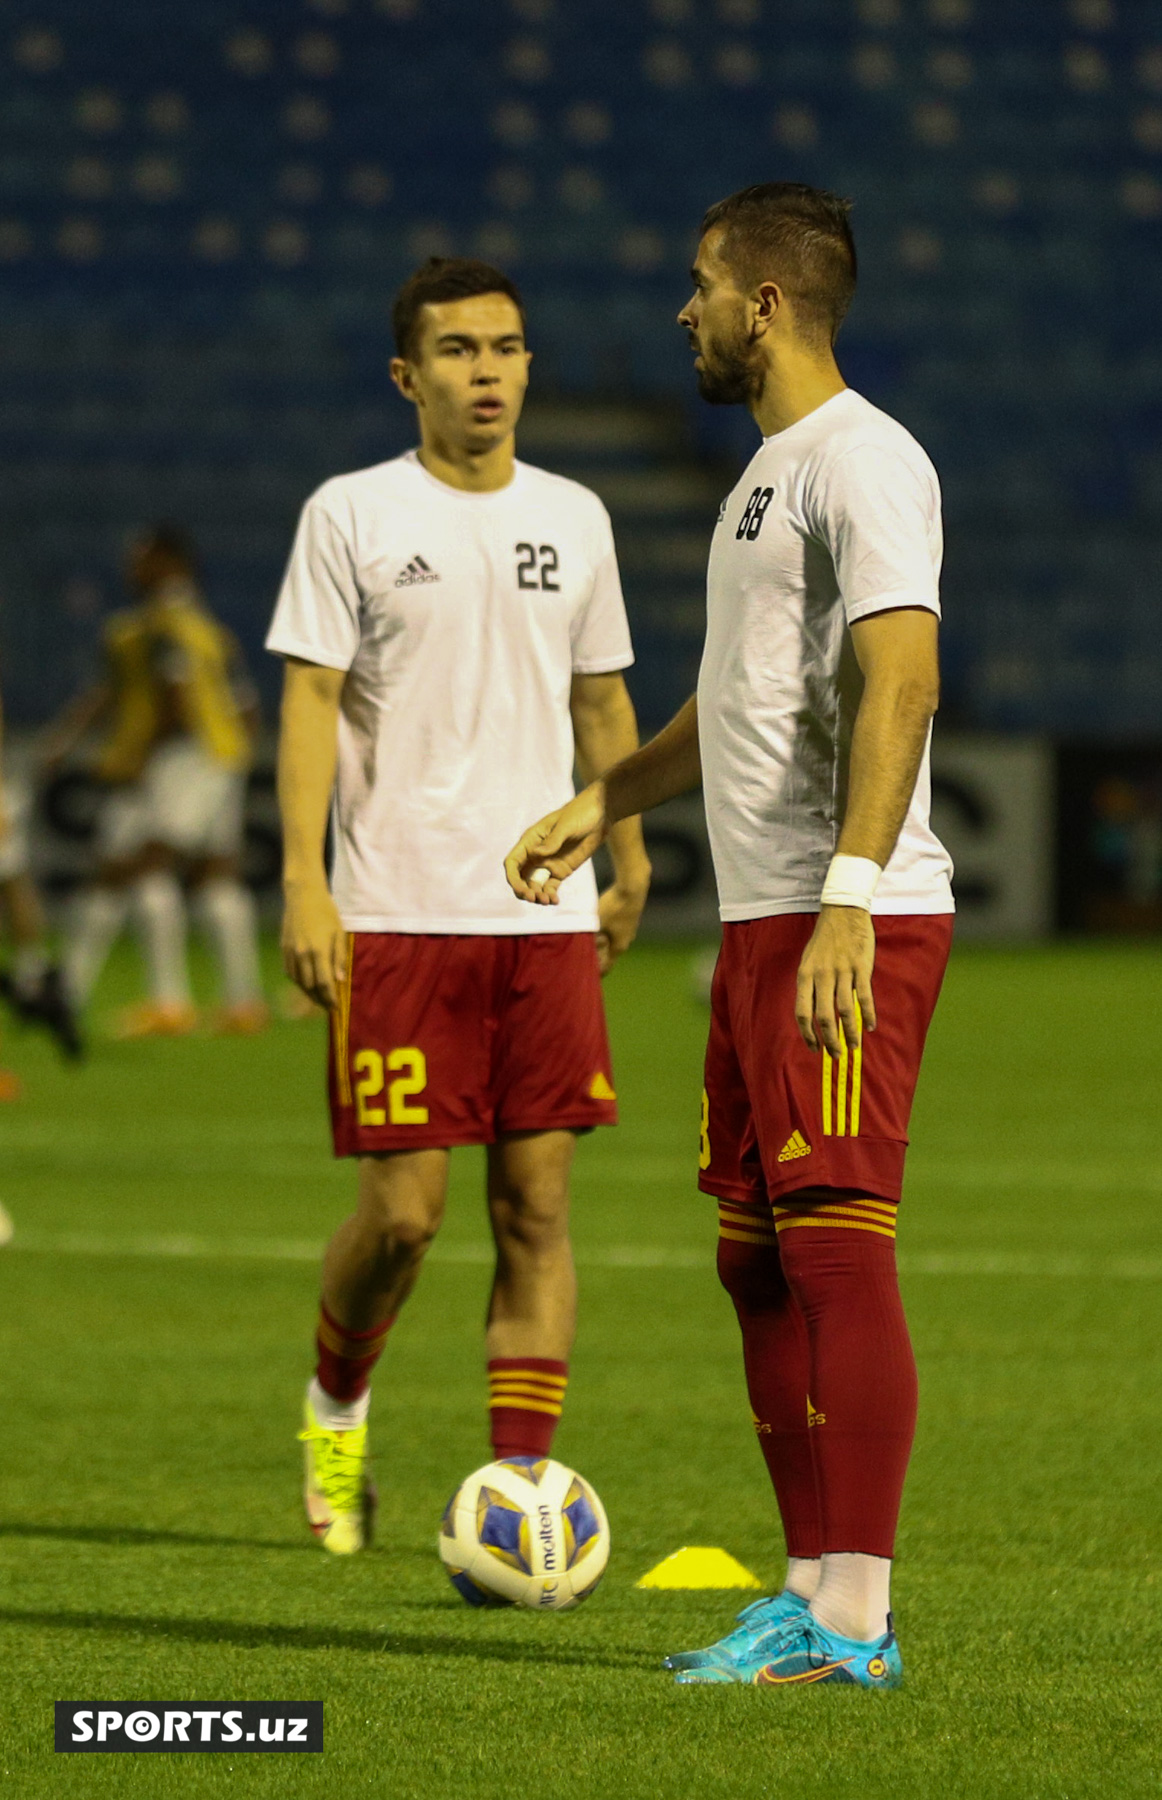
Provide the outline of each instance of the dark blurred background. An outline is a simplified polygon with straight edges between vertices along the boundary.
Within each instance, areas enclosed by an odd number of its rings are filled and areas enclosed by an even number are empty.
[[[705,548],[718,503],[756,442],[748,417],[698,402],[676,313],[704,205],[751,180],[791,178],[834,187],[854,199],[861,285],[839,347],[847,379],[914,429],[937,462],[947,505],[945,725],[1112,747],[1101,831],[1161,817],[1154,762],[1126,775],[1116,746],[1162,733],[1162,6],[1153,0],[323,0],[11,1],[3,7],[0,184],[0,587],[5,704],[18,724],[44,719],[92,668],[101,615],[120,600],[118,564],[126,532],[160,516],[188,525],[205,550],[210,600],[244,640],[269,704],[278,670],[259,648],[299,505],[326,475],[388,457],[411,442],[410,415],[387,381],[389,298],[416,261],[441,250],[482,254],[512,271],[527,292],[536,365],[522,454],[595,485],[614,512],[639,655],[633,687],[646,727],[659,726],[693,686],[700,646]],[[1159,849],[1141,881],[1151,909],[1162,877]]]

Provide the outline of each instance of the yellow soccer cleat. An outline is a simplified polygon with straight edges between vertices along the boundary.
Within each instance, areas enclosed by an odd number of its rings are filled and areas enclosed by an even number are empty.
[[[309,1397],[304,1402],[304,1428],[298,1435],[304,1446],[305,1475],[304,1486],[305,1509],[312,1532],[325,1549],[336,1555],[351,1555],[371,1545],[377,1496],[368,1472],[367,1425],[344,1431],[330,1430],[319,1424]]]

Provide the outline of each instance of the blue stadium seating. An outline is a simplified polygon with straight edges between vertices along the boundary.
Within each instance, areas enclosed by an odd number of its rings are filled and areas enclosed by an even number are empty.
[[[181,518],[204,542],[213,596],[261,663],[258,647],[299,503],[325,474],[390,454],[409,440],[409,418],[386,382],[388,298],[416,258],[445,248],[483,253],[514,269],[531,302],[538,389],[588,430],[581,395],[608,401],[609,430],[579,449],[537,414],[529,448],[608,489],[626,549],[626,584],[643,653],[636,683],[647,722],[658,724],[689,683],[698,653],[698,558],[720,493],[755,441],[746,417],[699,406],[674,316],[703,205],[749,180],[783,176],[835,186],[855,198],[863,278],[841,348],[849,379],[915,429],[938,461],[947,500],[947,698],[954,717],[991,726],[1114,735],[1156,733],[1162,712],[1162,343],[1162,4],[1149,0],[707,0],[203,0],[126,0],[96,13],[88,0],[12,0],[0,40],[0,590],[6,699],[16,719],[45,717],[84,672],[128,528],[156,516]]]

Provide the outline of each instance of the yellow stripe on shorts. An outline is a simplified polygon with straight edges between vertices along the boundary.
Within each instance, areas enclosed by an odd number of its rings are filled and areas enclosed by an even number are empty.
[[[340,1104],[349,1108],[353,1103],[349,1052],[349,1035],[354,965],[354,933],[347,935],[347,972],[340,989],[338,1006],[332,1014],[331,1020]]]
[[[856,1020],[860,1030],[860,1043],[850,1054],[846,1039],[842,1037],[839,1057],[834,1059],[825,1048],[822,1054],[822,1127],[824,1136],[859,1136],[862,1080],[862,1014],[858,999],[853,996]],[[850,1075],[850,1106],[849,1101],[849,1071]]]

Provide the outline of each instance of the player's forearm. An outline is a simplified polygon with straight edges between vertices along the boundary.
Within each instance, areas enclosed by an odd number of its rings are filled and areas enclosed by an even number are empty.
[[[620,821],[649,810],[697,786],[701,778],[696,698],[692,696],[675,717],[656,737],[610,769],[603,779],[606,822],[610,837]]]
[[[573,720],[577,765],[583,781],[589,784],[636,752],[639,742],[637,723],[632,702],[621,678],[617,677],[602,705],[588,706],[574,699]],[[639,816],[635,815],[622,819],[609,830],[607,842],[617,885],[628,890],[649,889],[650,867],[644,844]]]
[[[939,696],[934,675],[894,676],[868,678],[854,727],[850,760],[848,799],[838,843],[837,853],[871,860],[884,868],[892,855],[910,804]]]
[[[288,662],[280,719],[277,777],[284,850],[283,878],[285,888],[326,884],[324,845],[336,769],[338,716],[342,677],[335,678],[335,672]]]

